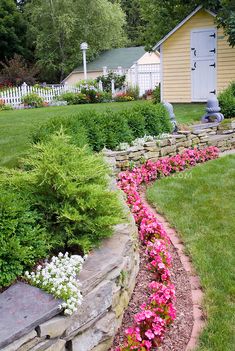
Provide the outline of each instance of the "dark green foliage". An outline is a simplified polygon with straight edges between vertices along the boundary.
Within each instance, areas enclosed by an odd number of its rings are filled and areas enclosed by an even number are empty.
[[[221,111],[225,118],[230,118],[235,117],[235,82],[231,82],[227,89],[226,89],[219,94],[218,98],[220,107],[221,107]]]
[[[156,105],[156,103],[160,103],[161,101],[161,97],[160,84],[154,88],[152,92],[153,97],[153,101]]]
[[[26,34],[27,24],[21,12],[17,6],[17,2],[13,0],[1,0],[0,3],[0,61],[11,58],[14,54],[18,54],[25,55],[28,53],[26,42]]]
[[[96,90],[89,87],[84,87],[81,89],[81,93],[85,95],[87,98],[88,102],[93,103],[97,102],[96,96],[97,94]]]
[[[228,0],[203,0],[205,1],[197,0],[140,0],[140,7],[141,19],[146,23],[141,29],[140,35],[146,47],[150,50],[160,40],[178,24],[198,6],[203,4],[203,7],[217,13],[216,20],[218,25],[223,27],[224,31],[228,38],[230,45],[235,46],[235,6],[234,1]]]
[[[144,115],[139,112],[133,109],[131,110],[127,110],[122,112],[121,115],[125,117],[126,119],[130,129],[131,129],[132,133],[134,139],[137,138],[143,137],[146,133],[145,126],[145,119]]]
[[[145,130],[147,135],[157,136],[158,135],[162,133],[172,132],[172,125],[171,125],[168,113],[162,104],[147,104],[138,106],[133,110],[137,111],[142,114],[145,118]]]
[[[9,285],[18,276],[22,274],[24,270],[32,266],[39,259],[46,256],[48,252],[49,246],[47,239],[46,231],[38,224],[39,216],[37,212],[33,211],[29,201],[24,197],[15,189],[7,188],[6,181],[2,180],[7,177],[1,174],[0,212],[0,287]]]
[[[111,81],[114,80],[115,84],[115,89],[121,89],[125,81],[126,77],[125,75],[119,75],[112,72],[109,73],[109,74],[105,76],[103,75],[96,78],[96,80],[97,82],[102,81],[103,86],[103,90],[107,92],[111,92]]]
[[[40,127],[33,135],[33,141],[35,142],[47,140],[52,132],[59,131],[62,126],[66,132],[71,136],[71,142],[78,146],[82,146],[87,144],[95,151],[100,151],[105,147],[110,149],[114,149],[122,142],[127,142],[129,143],[138,137],[142,137],[146,134],[156,136],[161,133],[166,132],[171,132],[172,129],[168,114],[162,104],[156,104],[146,103],[121,112],[114,112],[108,109],[103,112],[97,112],[93,110],[87,110],[73,116],[61,117],[57,117],[52,119],[48,122]]]
[[[100,243],[100,240],[112,234],[112,226],[120,222],[121,206],[118,200],[116,192],[108,190],[108,169],[101,156],[92,153],[86,148],[78,148],[69,142],[69,138],[61,132],[57,135],[53,135],[48,142],[35,145],[33,154],[25,160],[25,164],[31,171],[33,175],[33,181],[29,187],[35,209],[43,218],[42,223],[47,229],[51,236],[50,240],[55,248],[65,248],[67,251],[75,245],[79,248],[86,252]]]
[[[132,133],[131,129],[129,127],[127,119],[122,116],[122,114],[116,113],[111,110],[107,110],[103,116],[104,120],[104,129],[106,137],[106,144],[105,142],[106,147],[111,148],[109,149],[114,149],[120,144],[120,140],[123,142],[127,142],[129,143],[134,139]]]
[[[86,129],[78,118],[78,116],[74,116],[66,117],[59,116],[51,119],[46,123],[41,125],[39,129],[38,128],[33,132],[32,136],[33,144],[42,141],[47,141],[50,139],[51,135],[58,131],[63,127],[64,132],[70,136],[70,142],[71,142],[78,147],[82,147],[88,144],[88,140],[87,133]]]

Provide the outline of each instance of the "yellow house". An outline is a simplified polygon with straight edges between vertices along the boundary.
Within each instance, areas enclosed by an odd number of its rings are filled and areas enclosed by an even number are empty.
[[[199,6],[161,40],[157,43],[153,50],[160,50],[161,94],[161,100],[165,100],[171,102],[204,102],[213,94],[217,94],[222,90],[227,87],[230,81],[235,80],[235,48],[230,47],[222,28],[216,28],[215,19],[216,14]]]

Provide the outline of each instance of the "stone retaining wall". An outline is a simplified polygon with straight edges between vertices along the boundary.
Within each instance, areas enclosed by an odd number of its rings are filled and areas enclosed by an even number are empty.
[[[69,318],[59,314],[58,303],[52,296],[44,293],[40,290],[22,283],[18,283],[11,287],[0,295],[0,309],[5,308],[5,315],[1,314],[3,327],[5,322],[6,334],[0,332],[0,350],[5,351],[90,351],[107,351],[112,344],[113,337],[121,324],[124,311],[127,306],[135,285],[136,278],[139,268],[139,257],[137,235],[137,229],[133,218],[129,211],[128,207],[124,205],[126,209],[126,218],[122,224],[115,226],[114,235],[103,242],[101,247],[90,254],[84,265],[79,277],[84,298],[82,305],[76,313]],[[17,301],[17,296],[22,296],[22,301]],[[42,311],[46,303],[46,311]],[[5,334],[5,341],[2,339]]]
[[[104,150],[104,154],[109,162],[116,172],[126,169],[133,165],[139,165],[147,160],[157,161],[160,158],[166,156],[171,156],[181,152],[189,148],[197,147],[201,149],[211,145],[216,146],[222,151],[233,149],[235,146],[235,121],[226,125],[215,123],[211,123],[195,125],[190,128],[192,130],[186,130],[178,131],[178,133],[159,139],[147,142],[143,145],[130,147],[127,150],[119,151]]]

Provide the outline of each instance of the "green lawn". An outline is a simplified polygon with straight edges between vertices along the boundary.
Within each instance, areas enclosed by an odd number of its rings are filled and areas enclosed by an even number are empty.
[[[201,119],[201,117],[205,114],[205,110],[206,104],[202,103],[194,103],[190,104],[174,104],[174,114],[175,112],[177,122],[181,124],[188,124],[199,123]]]
[[[204,303],[204,311],[208,318],[207,325],[200,338],[200,351],[234,351],[235,339],[235,187],[234,183],[235,177],[235,155],[230,155],[204,164],[180,174],[157,181],[147,192],[148,199],[160,212],[165,214],[170,223],[178,230],[185,244],[187,250],[200,277],[205,296]]]
[[[55,107],[24,110],[2,111],[0,113],[0,166],[14,166],[19,158],[23,156],[29,146],[30,135],[34,129],[39,127],[42,123],[47,121],[49,118],[60,115],[71,115],[83,110],[92,108],[99,111],[109,108],[116,110],[130,108],[137,104],[141,104],[145,101],[135,101],[137,102],[119,103],[107,103],[88,105],[79,105]],[[199,121],[202,114],[203,108],[201,104],[177,104],[175,107],[175,111],[176,117],[179,123],[189,124],[195,121]]]
[[[90,105],[77,105],[53,107],[23,110],[1,111],[0,114],[0,166],[6,166],[10,167],[15,165],[18,159],[22,157],[29,147],[30,137],[31,133],[43,123],[55,116],[67,116],[75,114],[80,111],[87,109],[93,109],[99,111],[109,108],[119,110],[133,107],[135,105],[142,102],[136,101],[138,102],[118,103],[102,103]]]

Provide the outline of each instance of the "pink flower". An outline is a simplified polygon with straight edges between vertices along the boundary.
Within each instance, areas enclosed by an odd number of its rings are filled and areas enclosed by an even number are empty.
[[[151,271],[155,280],[149,284],[149,296],[146,302],[141,305],[141,312],[137,313],[134,317],[135,322],[133,327],[126,329],[125,333],[128,338],[123,347],[119,347],[114,351],[141,350],[151,350],[151,348],[162,341],[166,330],[167,325],[171,324],[176,317],[176,312],[173,304],[175,299],[175,288],[171,281],[170,273],[169,269],[171,265],[171,256],[168,251],[168,245],[170,241],[162,226],[157,220],[155,216],[144,203],[139,193],[139,186],[143,183],[147,183],[161,177],[170,175],[170,173],[179,172],[197,164],[218,157],[219,149],[213,146],[211,146],[199,151],[197,148],[186,150],[181,154],[169,157],[162,158],[156,162],[148,161],[139,168],[135,168],[131,171],[121,172],[118,178],[118,185],[125,193],[127,197],[127,203],[133,213],[135,221],[139,229],[139,235],[142,242],[146,247],[146,254],[148,258],[147,268]]]
[[[146,331],[145,334],[148,338],[149,340],[154,339],[154,334],[150,329]]]

